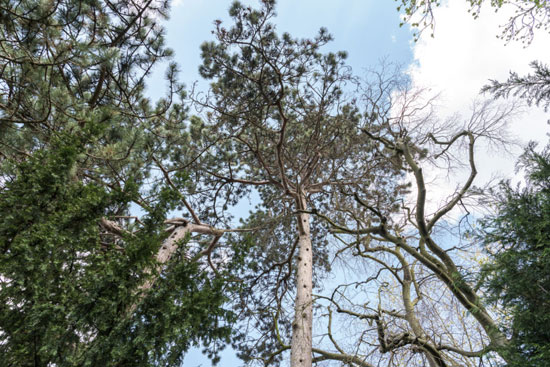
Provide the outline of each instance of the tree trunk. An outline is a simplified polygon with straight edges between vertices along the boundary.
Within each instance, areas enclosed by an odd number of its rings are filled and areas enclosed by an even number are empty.
[[[291,354],[291,367],[312,367],[312,286],[313,262],[310,228],[310,215],[302,212],[297,215],[298,243],[299,251],[297,267],[296,289],[295,310],[295,315],[292,327]],[[298,204],[299,209],[306,210],[305,198],[301,197]]]

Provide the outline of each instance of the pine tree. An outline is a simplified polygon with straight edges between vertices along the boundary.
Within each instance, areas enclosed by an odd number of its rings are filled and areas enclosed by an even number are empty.
[[[195,103],[204,110],[202,128],[211,156],[201,161],[204,185],[227,187],[227,196],[241,190],[256,190],[262,201],[247,223],[249,227],[259,227],[252,239],[256,245],[250,251],[249,273],[244,275],[250,285],[240,306],[246,314],[252,313],[257,321],[255,327],[263,334],[250,350],[246,342],[239,345],[245,359],[260,358],[267,364],[281,357],[281,353],[290,348],[290,366],[312,366],[313,291],[315,274],[319,275],[327,264],[326,228],[321,221],[312,221],[312,215],[319,209],[345,205],[353,200],[352,192],[359,192],[386,203],[399,195],[403,189],[395,178],[402,174],[386,161],[381,162],[375,154],[376,144],[363,136],[362,129],[371,127],[372,120],[365,117],[373,106],[362,107],[349,94],[357,85],[345,61],[346,53],[321,53],[320,48],[332,39],[324,28],[313,39],[296,39],[285,33],[279,36],[270,20],[275,16],[274,1],[264,0],[260,9],[254,9],[235,2],[230,9],[232,24],[228,29],[220,22],[216,22],[216,41],[203,44],[201,75],[213,82],[207,99],[195,96]],[[285,298],[292,293],[293,304],[286,306]]]

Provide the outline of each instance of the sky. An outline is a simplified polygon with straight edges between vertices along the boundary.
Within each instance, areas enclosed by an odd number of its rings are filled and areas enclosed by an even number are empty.
[[[504,81],[512,70],[521,75],[527,75],[530,71],[529,63],[535,59],[546,63],[550,62],[550,34],[543,32],[536,33],[533,42],[527,47],[516,40],[506,44],[503,40],[496,37],[500,32],[500,26],[505,23],[511,13],[507,7],[496,13],[492,8],[483,8],[479,19],[474,19],[467,11],[468,7],[464,0],[450,0],[447,5],[442,7],[435,12],[436,24],[435,33],[433,38],[427,33],[415,44],[411,45],[413,59],[408,71],[415,85],[430,89],[435,93],[439,93],[439,110],[443,116],[457,112],[467,119],[474,99],[491,98],[479,95],[480,88],[487,84],[489,79]],[[547,143],[550,126],[546,123],[550,118],[550,114],[544,112],[542,108],[528,107],[509,124],[509,137],[516,140],[520,145],[512,149],[511,154],[507,154],[502,147],[494,147],[490,150],[478,149],[478,185],[487,181],[492,177],[509,178],[514,177],[515,162],[524,145],[531,140],[537,141],[542,145]]]
[[[400,19],[393,0],[349,0],[345,1],[279,0],[277,4],[277,17],[275,21],[279,32],[289,32],[293,37],[307,38],[314,37],[321,27],[326,27],[336,40],[325,47],[324,51],[348,51],[348,62],[358,74],[364,73],[365,68],[375,67],[385,57],[394,62],[406,65],[412,60],[412,51],[409,45],[411,34],[407,29],[399,27]],[[201,63],[200,46],[203,42],[212,40],[213,20],[220,19],[229,26],[228,9],[232,0],[177,0],[172,4],[171,17],[166,26],[167,45],[175,51],[175,58],[181,70],[181,79],[189,87],[200,78],[198,68]],[[157,68],[151,87],[154,93],[162,93],[162,68]],[[247,0],[243,3],[254,5],[257,1]]]
[[[392,0],[349,0],[345,1],[323,0],[279,0],[277,7],[278,17],[274,20],[280,33],[287,32],[296,37],[313,37],[321,27],[326,27],[335,39],[324,51],[348,51],[348,63],[357,75],[361,75],[367,68],[375,68],[383,60],[400,64],[409,75],[414,86],[428,88],[430,93],[440,95],[437,104],[442,118],[457,113],[467,118],[474,99],[480,98],[479,91],[490,79],[505,80],[512,69],[521,75],[529,72],[529,62],[533,60],[550,62],[550,35],[543,31],[536,33],[533,43],[527,47],[517,42],[506,43],[496,37],[499,33],[499,25],[504,24],[508,17],[506,8],[496,13],[490,8],[483,8],[479,18],[474,20],[468,12],[465,0],[450,0],[434,12],[436,23],[433,38],[430,33],[425,33],[415,43],[409,26],[399,27],[400,16],[396,10],[397,3]],[[207,83],[201,82],[197,71],[200,64],[200,43],[212,39],[213,20],[218,19],[228,23],[227,10],[230,4],[230,0],[175,0],[172,5],[171,17],[166,25],[167,45],[175,51],[175,59],[181,70],[180,78],[189,88],[195,81],[201,90],[207,87]],[[512,121],[509,127],[510,135],[522,144],[533,139],[545,145],[550,128],[546,123],[550,116],[539,108],[525,107],[523,114]],[[521,149],[515,147],[510,155],[498,147],[489,151],[480,148],[478,169],[481,183],[494,176],[509,178],[514,175],[514,163]],[[161,95],[164,85],[162,68],[157,68],[149,81],[150,93],[154,96]],[[198,350],[193,350],[185,358],[184,365],[191,367],[211,365]],[[221,366],[240,366],[233,351],[229,350],[222,354]],[[446,184],[451,187],[453,182],[435,182],[442,195]],[[254,1],[244,1],[254,6]]]

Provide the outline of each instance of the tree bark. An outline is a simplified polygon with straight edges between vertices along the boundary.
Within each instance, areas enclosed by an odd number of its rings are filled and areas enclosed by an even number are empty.
[[[158,278],[163,267],[171,258],[178,248],[181,241],[183,241],[189,233],[198,233],[212,235],[216,239],[223,234],[223,232],[205,224],[195,224],[183,219],[178,218],[166,221],[175,226],[169,237],[164,240],[159,249],[156,256],[157,265],[153,268],[145,269],[144,272],[153,276],[138,287],[136,291],[137,299],[129,308],[127,313],[130,315],[134,312],[141,301],[145,296],[147,292],[151,289]],[[213,251],[210,247],[198,253],[200,256],[208,254],[208,251]]]
[[[312,245],[310,229],[310,215],[301,211],[297,216],[298,242],[299,252],[298,256],[296,286],[295,313],[294,320],[292,326],[291,355],[291,367],[312,367],[312,284],[313,266]],[[305,198],[301,197],[298,204],[300,209],[306,210]]]

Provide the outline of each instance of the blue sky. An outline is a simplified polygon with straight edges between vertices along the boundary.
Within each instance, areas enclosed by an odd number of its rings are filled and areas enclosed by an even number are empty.
[[[287,32],[296,37],[313,37],[321,27],[327,28],[335,40],[324,49],[327,51],[348,51],[348,62],[356,74],[361,75],[365,68],[375,67],[382,58],[402,64],[407,64],[413,60],[410,45],[411,35],[407,26],[399,28],[400,21],[394,0],[351,0],[345,1],[279,0],[277,7],[278,16],[275,20],[280,33]],[[231,0],[185,0],[173,2],[170,19],[166,25],[167,45],[175,51],[174,59],[181,68],[180,78],[189,87],[200,78],[198,68],[201,63],[200,54],[200,46],[204,41],[212,40],[213,21],[219,19],[230,25],[227,9],[231,5]],[[161,96],[164,84],[162,68],[157,68],[149,83],[151,93],[155,96]],[[256,1],[243,1],[255,6]],[[200,84],[203,89],[207,85]]]
[[[479,98],[478,92],[488,79],[505,79],[511,69],[521,74],[529,72],[528,63],[533,60],[550,61],[550,37],[548,33],[536,35],[535,40],[528,48],[514,42],[507,44],[496,38],[499,26],[507,20],[506,9],[495,14],[493,9],[483,9],[480,18],[474,21],[468,13],[465,0],[448,0],[445,5],[435,12],[436,21],[435,38],[425,33],[417,43],[412,42],[412,33],[407,25],[399,28],[400,17],[396,10],[397,3],[393,0],[349,0],[345,1],[323,0],[278,0],[276,22],[279,32],[287,32],[296,37],[313,37],[321,26],[327,28],[335,39],[324,51],[348,51],[348,63],[359,76],[364,69],[376,67],[382,58],[400,64],[406,69],[414,86],[429,89],[432,93],[441,95],[437,105],[443,118],[454,113],[460,113],[467,117],[473,98]],[[199,79],[198,70],[200,63],[200,46],[203,41],[212,40],[213,21],[218,18],[228,24],[227,8],[231,5],[231,0],[175,0],[166,29],[168,46],[175,51],[174,61],[178,63],[181,71],[180,78],[188,87]],[[536,108],[525,108],[525,112],[510,124],[510,135],[522,143],[534,139],[546,142],[548,113]],[[480,151],[478,168],[480,172],[478,185],[493,176],[511,177],[518,150],[510,155]],[[456,177],[447,177],[439,181],[434,180],[431,200],[438,202],[437,196],[445,197],[448,189],[453,190],[456,183],[460,181],[460,174]],[[163,79],[164,69],[156,68],[149,81],[149,91],[152,97],[162,96],[165,83]],[[193,350],[186,356],[184,365],[189,367],[210,366],[209,362],[198,350]],[[237,366],[241,365],[231,349],[222,354],[221,366]],[[199,82],[199,88],[204,90],[208,84]],[[248,0],[244,2],[255,6],[256,1]]]

